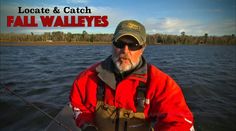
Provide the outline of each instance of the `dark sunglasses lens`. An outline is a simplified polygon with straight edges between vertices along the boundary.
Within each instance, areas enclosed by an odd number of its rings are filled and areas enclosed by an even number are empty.
[[[126,45],[128,45],[129,50],[133,51],[138,50],[142,48],[143,47],[138,44],[133,44],[135,43],[131,44],[126,44],[123,42],[113,42],[113,45],[117,48],[123,49],[125,46]]]
[[[121,49],[124,48],[125,44],[121,42],[113,42],[114,46]]]
[[[129,50],[133,51],[138,50],[142,48],[143,47],[138,44],[129,44],[128,46]]]

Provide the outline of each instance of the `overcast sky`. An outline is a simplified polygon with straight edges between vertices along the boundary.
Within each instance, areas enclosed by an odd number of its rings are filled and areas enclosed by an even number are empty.
[[[84,29],[89,33],[113,33],[117,24],[122,20],[127,19],[134,19],[139,21],[145,25],[148,34],[152,34],[156,33],[167,34],[174,34],[179,35],[181,31],[185,31],[187,35],[204,35],[206,32],[210,35],[227,35],[236,34],[236,0],[116,0],[64,0],[66,1],[58,0],[1,0],[1,17],[0,15],[1,32],[5,32],[28,33],[32,32],[37,33],[57,31],[69,32],[74,33],[81,33]],[[34,28],[27,28],[17,27],[19,28],[10,27],[10,28],[6,26],[7,16],[11,15],[18,16],[18,8],[20,6],[23,8],[50,8],[51,10],[56,6],[62,9],[67,6],[75,8],[80,7],[84,7],[86,6],[92,9],[92,14],[85,14],[88,15],[108,15],[109,26],[104,28],[102,27],[91,27],[83,28],[85,27],[49,28],[45,28],[40,27]],[[55,15],[51,13],[52,14],[38,14],[41,15]],[[76,15],[82,15],[80,14],[73,14]],[[62,12],[60,15],[64,15]]]

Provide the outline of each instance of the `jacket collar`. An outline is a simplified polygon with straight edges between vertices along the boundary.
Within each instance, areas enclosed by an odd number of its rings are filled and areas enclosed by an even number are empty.
[[[108,57],[108,58],[103,61],[96,67],[96,71],[98,72],[98,77],[105,83],[113,89],[115,90],[117,85],[116,76],[115,77],[117,71],[115,70],[117,70],[112,60],[111,56]],[[145,83],[146,83],[147,79],[147,64],[146,60],[142,57],[140,64],[138,65],[136,69],[135,69],[126,76],[130,78],[128,79],[133,79],[141,81]]]

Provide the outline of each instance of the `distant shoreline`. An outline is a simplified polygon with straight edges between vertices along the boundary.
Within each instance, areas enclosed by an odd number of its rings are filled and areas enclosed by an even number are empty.
[[[17,41],[19,42],[13,41],[0,41],[0,46],[79,46],[96,45],[110,45],[113,43],[111,42],[102,42],[94,41],[96,42],[80,41],[75,42],[73,41],[74,42],[58,41],[49,42],[47,41],[23,41],[21,42]],[[234,44],[163,44],[160,43],[156,44],[147,44],[150,45],[236,45]]]
[[[53,42],[39,41],[26,42],[22,42],[6,41],[0,41],[0,46],[59,46],[74,45],[79,45],[77,46],[84,45],[109,45],[112,43],[110,42],[91,42],[85,41],[75,42],[71,42],[57,41]]]
[[[82,34],[78,34],[66,33],[58,31],[56,32],[45,32],[42,34],[35,34],[32,32],[29,34],[0,33],[0,46],[47,46],[55,45],[53,46],[60,45],[111,45],[113,37],[113,34],[89,34],[85,31],[82,32]],[[147,34],[146,41],[147,45],[236,45],[236,38],[234,34],[230,35],[220,36],[209,36],[206,32],[204,35],[200,36],[196,36],[186,35],[185,32],[182,32],[181,35],[156,34]],[[10,45],[9,43],[13,44],[15,45]]]

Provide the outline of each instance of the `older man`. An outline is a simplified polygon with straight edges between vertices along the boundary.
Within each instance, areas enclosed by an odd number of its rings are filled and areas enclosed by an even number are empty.
[[[107,58],[103,61],[94,65],[79,74],[73,84],[70,96],[71,105],[75,113],[76,125],[85,131],[91,130],[106,131],[147,131],[151,130],[160,131],[189,131],[194,130],[193,125],[193,116],[186,103],[184,97],[180,88],[172,78],[153,65],[146,62],[142,55],[146,45],[146,36],[145,27],[137,21],[131,20],[121,21],[117,27],[113,37],[112,51],[112,55]]]

